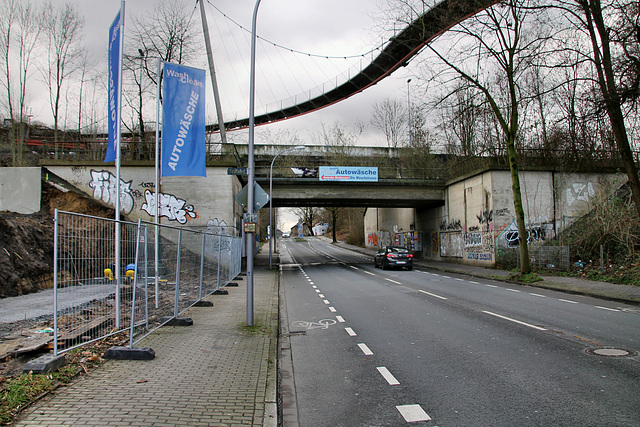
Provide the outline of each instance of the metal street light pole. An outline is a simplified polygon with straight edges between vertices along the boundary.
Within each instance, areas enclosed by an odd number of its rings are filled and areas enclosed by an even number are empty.
[[[247,208],[249,216],[254,213],[255,206],[254,183],[255,179],[254,170],[254,145],[255,111],[255,62],[256,40],[256,25],[258,9],[261,0],[257,0],[255,6],[253,14],[252,25],[251,53],[250,62],[249,125],[248,158],[248,175]],[[255,241],[255,233],[248,233],[247,238],[247,290],[246,313],[246,322],[248,326],[254,326],[253,280],[254,261]]]
[[[407,79],[407,89],[408,109],[408,114],[409,134],[409,146],[411,146],[412,140],[412,130],[411,125],[412,127],[411,118],[411,112],[410,91],[409,84],[411,81],[411,79]]]
[[[285,149],[277,153],[272,160],[270,168],[269,181],[269,224],[270,228],[269,241],[269,268],[272,269],[272,251],[276,248],[272,248],[273,244],[273,237],[275,233],[272,217],[273,195],[273,186],[272,182],[273,174],[273,168],[275,161],[279,155],[289,151],[297,150],[301,150],[307,148],[304,146],[297,146]]]

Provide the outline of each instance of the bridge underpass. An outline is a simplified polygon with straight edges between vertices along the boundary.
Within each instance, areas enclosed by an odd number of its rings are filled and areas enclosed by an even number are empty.
[[[445,186],[444,181],[403,182],[399,180],[382,180],[374,183],[364,182],[330,182],[320,181],[316,178],[301,178],[283,179],[273,179],[273,195],[272,199],[273,207],[376,207],[429,209],[445,205]],[[268,193],[269,187],[269,178],[256,178],[256,182]]]

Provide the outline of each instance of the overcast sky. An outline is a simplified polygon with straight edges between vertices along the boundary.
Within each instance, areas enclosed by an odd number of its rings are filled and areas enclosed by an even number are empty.
[[[380,29],[390,24],[379,19],[387,0],[322,0],[310,1],[288,0],[262,0],[258,11],[257,30],[259,37],[288,48],[308,53],[330,56],[350,56],[364,53],[379,45],[391,35]],[[371,57],[344,59],[323,59],[293,53],[273,46],[264,40],[257,43],[256,114],[276,109],[277,105],[290,105],[308,95],[341,83],[371,61]],[[250,31],[255,0],[208,0],[205,4],[223,112],[225,120],[248,116],[249,90],[250,33],[239,28],[233,21]],[[357,145],[374,145],[385,144],[384,137],[376,133],[369,124],[372,104],[388,97],[407,100],[407,78],[412,76],[409,66],[400,70],[377,85],[338,104],[298,118],[258,128],[256,143],[262,134],[278,134],[283,130],[294,132],[306,143],[312,144],[313,136],[319,133],[322,123],[329,124],[339,122],[344,128],[353,128],[358,121],[367,125]],[[108,28],[121,6],[120,0],[67,0],[77,5],[80,13],[85,18],[85,43],[95,60],[105,64]],[[125,40],[134,17],[140,17],[151,13],[158,0],[127,0],[126,4]],[[189,14],[194,13],[193,22],[199,34],[202,34],[200,15],[194,0],[172,0],[184,4]],[[45,107],[34,108],[35,117],[46,123],[51,122],[47,101],[34,94],[34,101]],[[208,80],[207,114],[208,122],[217,121],[212,91]],[[207,69],[206,54],[203,50],[199,63],[191,64]],[[241,143],[244,136],[240,134],[236,136]],[[61,5],[64,0],[53,0]]]
[[[258,11],[257,30],[259,37],[288,48],[308,53],[329,56],[351,56],[365,53],[382,44],[392,34],[381,29],[391,25],[380,18],[387,0],[262,0]],[[259,41],[257,46],[256,115],[275,108],[278,103],[293,104],[292,98],[303,99],[310,90],[315,93],[324,86],[328,90],[333,85],[341,83],[371,61],[371,54],[364,58],[328,59],[296,54],[274,47],[265,41]],[[220,95],[225,120],[248,116],[249,90],[250,33],[238,27],[232,20],[250,31],[255,0],[210,0],[205,3]],[[323,124],[330,125],[337,122],[346,129],[353,129],[359,121],[366,126],[357,145],[386,145],[385,138],[370,125],[371,105],[388,97],[407,101],[407,79],[412,76],[411,66],[401,69],[377,85],[338,104],[297,118],[257,128],[256,143],[267,142],[267,135],[279,135],[284,131],[298,136],[303,144],[314,144]],[[85,44],[95,59],[106,66],[108,29],[121,5],[120,0],[67,0],[77,5],[80,13],[85,19]],[[158,0],[127,0],[126,4],[125,40],[130,30],[133,18],[150,14]],[[194,0],[172,0],[183,3],[189,14],[193,13],[193,23],[200,35],[203,31],[198,9]],[[208,122],[217,121],[212,90],[208,81],[207,112]],[[46,106],[33,111],[42,122],[49,123],[47,100],[39,99]],[[246,131],[231,135],[233,142],[245,143]],[[205,51],[193,66],[208,68]],[[284,214],[287,229],[296,218]],[[62,4],[63,0],[53,1]]]

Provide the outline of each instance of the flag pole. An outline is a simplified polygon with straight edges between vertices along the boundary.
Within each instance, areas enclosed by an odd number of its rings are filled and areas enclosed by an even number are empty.
[[[155,265],[155,304],[156,310],[159,306],[159,251],[159,210],[160,174],[160,103],[162,67],[162,62],[159,56],[158,58],[157,77],[157,86],[156,97],[157,101],[156,110],[156,126],[155,169],[155,241],[154,245]]]
[[[125,8],[125,0],[121,0],[121,4],[119,30],[120,34],[119,39],[118,85],[117,90],[118,104],[116,120],[116,157],[115,161],[116,165],[116,181],[115,222],[115,261],[116,295],[116,328],[120,329],[120,270],[121,256],[120,207],[120,200],[121,160],[121,111],[122,89],[122,71],[124,28]]]

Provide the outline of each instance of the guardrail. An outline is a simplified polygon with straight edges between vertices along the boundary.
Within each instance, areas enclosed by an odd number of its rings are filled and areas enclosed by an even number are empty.
[[[204,298],[226,286],[241,270],[241,239],[237,237],[157,224],[158,232],[154,231],[155,224],[143,222],[132,223],[55,210],[54,234],[54,356],[97,340],[128,330],[130,347]],[[120,270],[118,275],[115,265],[116,228],[119,228]],[[158,249],[157,263],[155,258],[156,238]]]

